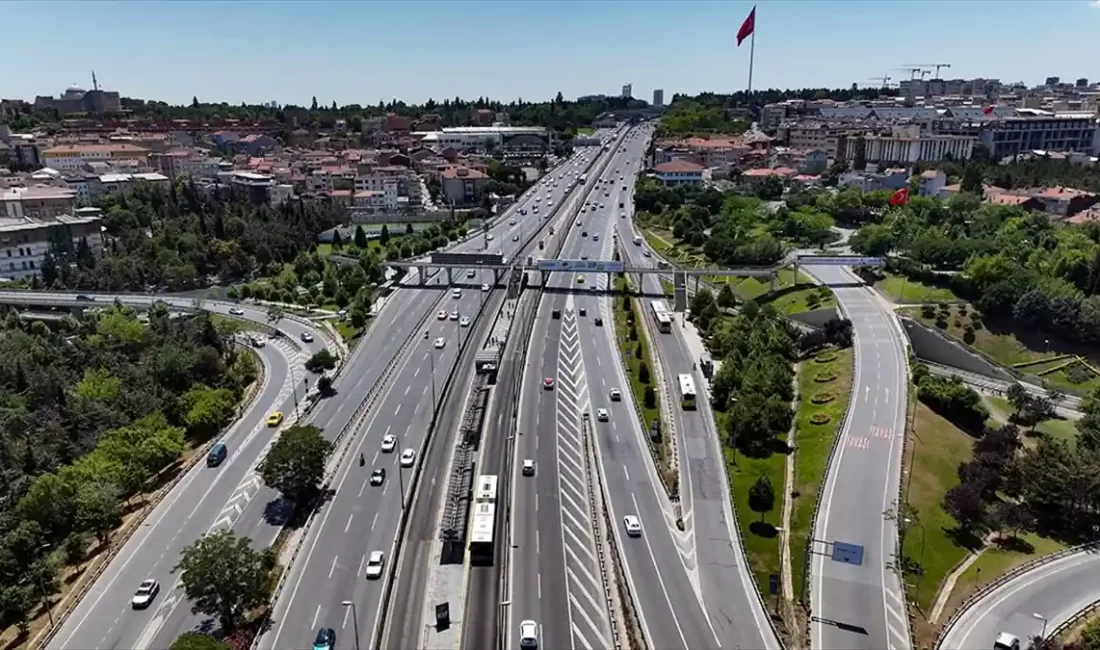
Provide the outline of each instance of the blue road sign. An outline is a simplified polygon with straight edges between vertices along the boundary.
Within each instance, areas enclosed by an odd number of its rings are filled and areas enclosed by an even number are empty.
[[[584,272],[595,272],[618,273],[624,270],[624,263],[620,261],[598,260],[575,260],[553,259],[538,259],[536,264],[537,269],[541,271]]]
[[[799,264],[808,265],[853,266],[883,266],[886,259],[879,257],[849,256],[826,256],[800,255],[796,258]]]
[[[838,542],[834,542],[831,557],[832,561],[861,566],[864,552],[864,547],[860,545]]]

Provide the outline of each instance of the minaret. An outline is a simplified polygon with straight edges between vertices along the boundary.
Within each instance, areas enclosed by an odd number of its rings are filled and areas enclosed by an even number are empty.
[[[98,90],[98,87],[96,77],[94,70],[92,72],[93,90]]]

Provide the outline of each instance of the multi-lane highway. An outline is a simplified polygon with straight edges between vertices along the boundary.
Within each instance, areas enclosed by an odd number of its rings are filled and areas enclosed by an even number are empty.
[[[294,402],[304,394],[302,361],[323,345],[324,338],[308,322],[286,316],[276,326],[288,336],[259,351],[268,363],[266,386],[261,397],[224,439],[230,449],[230,459],[214,470],[200,465],[177,485],[134,537],[130,540],[51,641],[51,648],[124,648],[167,647],[180,633],[209,623],[190,613],[171,573],[182,548],[213,528],[230,526],[264,546],[276,538],[282,519],[277,495],[261,485],[253,470],[274,436],[262,421],[271,410],[294,411]],[[405,341],[412,340],[419,322],[426,318],[427,340],[417,338],[384,391],[388,413],[370,422],[382,428],[371,438],[374,446],[388,425],[394,435],[408,434],[400,447],[415,446],[430,384],[428,367],[437,360],[437,379],[445,377],[461,335],[463,315],[473,316],[484,297],[479,284],[493,282],[487,274],[468,280],[474,288],[465,290],[461,299],[446,299],[447,319],[439,321],[431,314],[442,291],[398,290],[387,301],[370,330],[348,360],[335,386],[339,395],[321,402],[311,417],[330,439],[354,423],[353,416]],[[530,212],[526,221],[503,218],[490,230],[491,238],[475,237],[454,247],[457,252],[475,252],[482,249],[510,251],[530,233],[526,230],[538,216]],[[160,580],[164,588],[155,605],[143,611],[132,611],[128,602],[139,581],[150,577]],[[28,304],[73,304],[76,295],[12,292],[0,294],[3,301]],[[244,308],[239,318],[266,323],[266,311],[243,305],[203,300],[201,308],[228,315],[230,309]],[[140,295],[118,296],[126,304],[141,306],[158,299],[176,307],[194,308],[194,301],[187,298]],[[396,488],[387,484],[398,477],[391,471],[377,510],[379,517],[394,510]],[[280,361],[275,351],[284,347],[296,347],[295,353]],[[313,333],[313,343],[301,342],[303,331]],[[447,339],[442,350],[434,347],[435,337]],[[87,307],[116,297],[97,296]],[[339,560],[339,543],[334,543],[333,560]],[[451,320],[452,309],[460,312],[459,320]],[[357,522],[369,530],[372,522]]]
[[[375,630],[384,580],[366,581],[364,570],[367,557],[372,551],[383,551],[388,563],[412,477],[405,471],[403,497],[397,459],[402,449],[411,449],[420,455],[434,405],[458,354],[463,314],[474,320],[487,294],[478,287],[490,281],[487,270],[462,279],[471,285],[455,297],[451,287],[438,286],[447,293],[438,305],[438,293],[429,288],[406,292],[419,296],[420,311],[411,306],[392,316],[395,329],[399,320],[414,332],[412,349],[398,361],[393,375],[387,379],[373,411],[334,482],[335,495],[305,539],[304,553],[292,568],[285,588],[274,610],[272,630],[260,641],[263,648],[304,647],[311,642],[318,627],[332,627],[340,637],[354,633],[350,618],[355,615],[364,645]],[[514,216],[495,230],[488,247],[510,257],[517,254],[528,236],[540,227],[569,190],[569,183],[543,183],[525,196],[512,212]],[[386,481],[379,487],[369,486],[369,473],[378,466],[387,469]],[[397,436],[397,451],[389,455],[380,450],[381,439],[387,435]],[[585,169],[579,157],[566,165],[569,171]],[[365,466],[359,467],[357,459],[361,452],[366,459]],[[437,337],[446,340],[443,348],[436,348]],[[355,603],[355,609],[342,605],[346,601]],[[458,311],[457,320],[452,319],[451,311]]]
[[[814,533],[811,579],[811,635],[814,648],[902,649],[911,646],[903,584],[894,568],[898,526],[886,513],[894,508],[898,497],[906,413],[907,364],[903,336],[893,314],[885,311],[871,288],[851,286],[855,277],[844,267],[806,264],[805,270],[827,285],[832,285],[842,312],[853,322],[855,362],[852,398],[836,452],[829,465]]]

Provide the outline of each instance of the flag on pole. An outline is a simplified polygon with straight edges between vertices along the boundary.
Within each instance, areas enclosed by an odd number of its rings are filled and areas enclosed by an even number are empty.
[[[989,115],[993,113],[995,107],[994,105],[991,105],[984,107],[982,111],[984,115]]]
[[[909,196],[909,192],[908,188],[901,188],[892,194],[889,200],[889,206],[903,206],[908,202]]]
[[[740,46],[744,40],[754,33],[755,23],[755,17],[756,7],[754,6],[750,13],[741,26],[737,34],[737,45]]]

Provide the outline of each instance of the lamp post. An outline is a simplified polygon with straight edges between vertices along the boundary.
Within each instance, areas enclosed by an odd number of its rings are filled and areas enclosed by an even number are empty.
[[[432,400],[432,408],[434,413],[436,398],[435,369],[434,362],[434,351],[429,351],[428,355],[430,363],[431,382]]]
[[[52,615],[52,610],[45,584],[41,571],[37,572],[37,583],[41,591],[43,606],[45,607],[51,630],[55,625]],[[52,547],[52,544],[46,543],[38,548],[38,552],[42,553]]]
[[[1046,639],[1046,631],[1048,620],[1045,616],[1039,613],[1033,613],[1032,616],[1038,620],[1042,621],[1042,628],[1040,638],[1044,640]]]
[[[910,518],[905,518],[904,522],[907,528],[911,526],[916,526],[920,528],[922,532],[921,541],[921,548],[919,556],[917,579],[915,590],[915,600],[919,606],[919,596],[923,574],[923,563],[925,548],[927,530],[923,524]],[[901,553],[904,555],[904,548]]]
[[[353,628],[355,640],[355,646],[356,650],[360,650],[360,640],[357,619],[357,613],[355,603],[348,600],[342,601],[342,606],[346,608],[350,608],[353,621]]]

